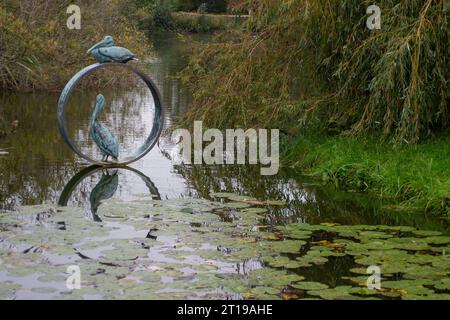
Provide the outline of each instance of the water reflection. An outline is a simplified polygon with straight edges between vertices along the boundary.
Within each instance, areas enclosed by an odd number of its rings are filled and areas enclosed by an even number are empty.
[[[119,186],[119,172],[126,171],[135,175],[140,178],[148,190],[148,196],[150,196],[154,199],[160,200],[161,198],[159,191],[149,177],[138,170],[128,167],[108,167],[106,168],[94,165],[83,170],[76,174],[67,184],[63,190],[59,199],[58,204],[59,206],[67,206],[73,196],[79,205],[86,208],[89,203],[90,216],[93,221],[99,222],[103,221],[97,214],[99,207],[103,201],[113,198],[117,191]],[[83,185],[83,181],[88,178],[96,175],[101,172],[101,178],[89,194],[85,188],[81,188],[78,186]]]
[[[101,202],[109,199],[113,197],[117,190],[119,181],[117,170],[113,174],[109,174],[108,169],[105,169],[101,178],[98,184],[94,188],[91,193],[90,197],[90,201],[91,211],[93,215],[95,221],[101,221],[97,214],[99,205],[100,206]]]
[[[341,192],[330,186],[325,186],[316,179],[301,175],[293,170],[286,168],[281,169],[277,176],[260,176],[259,166],[177,166],[176,169],[203,198],[212,199],[211,192],[225,192],[252,197],[262,200],[273,200],[285,202],[287,206],[268,206],[269,213],[264,217],[266,223],[273,226],[291,223],[303,223],[318,224],[326,222],[340,223],[346,225],[406,225],[424,229],[445,231],[449,233],[448,222],[420,212],[399,211],[390,208],[390,202],[387,198],[383,200],[363,193],[351,192]]]

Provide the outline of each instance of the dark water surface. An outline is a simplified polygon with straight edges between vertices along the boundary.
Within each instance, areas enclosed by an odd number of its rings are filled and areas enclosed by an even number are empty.
[[[103,200],[120,201],[131,204],[149,196],[173,214],[165,219],[186,219],[192,231],[174,229],[181,239],[198,239],[200,249],[216,251],[227,250],[227,254],[233,255],[233,248],[218,247],[202,240],[204,223],[193,218],[195,212],[203,212],[202,206],[211,206],[204,220],[219,215],[220,221],[211,222],[211,227],[224,232],[217,235],[229,234],[226,223],[236,221],[233,201],[229,207],[218,208],[209,202],[218,198],[211,193],[225,192],[256,199],[255,201],[282,201],[284,205],[263,205],[267,213],[260,222],[273,233],[276,227],[298,223],[316,224],[335,223],[349,226],[366,225],[409,226],[448,233],[448,224],[435,217],[430,217],[421,212],[401,212],[389,207],[389,203],[362,194],[337,191],[287,168],[282,168],[276,177],[261,177],[257,167],[245,166],[174,166],[171,159],[175,157],[178,149],[167,137],[162,137],[160,143],[143,159],[127,168],[102,170],[90,167],[74,155],[59,136],[56,125],[56,105],[59,94],[39,93],[28,94],[0,92],[0,111],[7,121],[19,120],[18,132],[0,141],[0,150],[5,150],[8,154],[0,156],[0,211],[20,211],[23,206],[41,205],[52,206],[59,204],[81,209],[89,222],[107,220],[107,216],[100,214]],[[98,157],[98,152],[87,133],[88,125],[96,94],[104,93],[108,106],[102,120],[118,134],[121,152],[126,153],[142,143],[151,128],[153,112],[152,100],[140,85],[127,90],[115,88],[74,92],[69,109],[69,131],[72,138],[86,154]],[[186,64],[189,55],[188,44],[177,36],[164,34],[153,38],[154,53],[142,61],[161,92],[166,110],[166,125],[170,126],[174,118],[187,110],[191,95],[174,76]],[[292,268],[310,280],[319,281],[333,287],[343,283],[342,277],[349,275],[349,268],[354,265],[354,259],[333,257],[327,264],[305,270],[300,265]],[[215,265],[219,273],[228,274],[230,269],[246,275],[253,270],[260,270],[264,264],[277,266],[275,262],[261,260],[258,256],[265,256],[262,252],[251,259],[238,256],[242,263]],[[224,285],[227,290],[214,293],[211,297],[243,298],[253,296],[270,298],[281,295],[259,289],[249,293],[237,288],[228,288]],[[5,290],[17,290],[10,282],[19,283],[24,287],[36,289],[35,278],[17,279],[8,275],[0,268],[0,276]],[[159,259],[162,248],[173,247],[173,238],[163,234],[157,239],[164,244],[152,251],[153,262],[160,264],[152,268],[164,268],[160,265],[168,262],[167,257]],[[142,235],[109,221],[106,225],[120,235],[113,238],[138,237]],[[180,283],[188,281],[192,265],[201,265],[206,262],[192,256],[189,260],[191,267],[179,268]],[[334,230],[314,230],[313,239],[320,241],[331,240]],[[162,219],[154,219],[156,227],[146,230],[147,240],[152,238],[151,232],[164,229]],[[176,290],[170,295],[163,286],[156,297],[184,297]],[[50,292],[31,292],[25,290],[18,294],[19,298],[35,297]],[[0,241],[1,247],[16,251],[23,247],[10,245],[6,237]],[[248,214],[243,223],[256,212],[243,208]],[[119,215],[124,209],[120,205],[112,211]],[[171,272],[158,282],[175,277]],[[182,212],[192,214],[189,218],[177,216]],[[125,297],[141,297],[140,293],[133,293]],[[257,233],[259,238],[275,236]],[[5,221],[5,232],[12,232]],[[238,296],[230,296],[229,292],[240,292]],[[42,209],[45,214],[52,217],[52,213]],[[84,222],[72,221],[76,226]],[[360,236],[366,232],[358,229]],[[190,203],[187,199],[200,200]],[[197,40],[208,41],[200,36]],[[283,298],[291,297],[288,292]],[[274,279],[272,273],[267,279]],[[292,297],[299,293],[294,290]],[[96,239],[94,234],[89,239]]]

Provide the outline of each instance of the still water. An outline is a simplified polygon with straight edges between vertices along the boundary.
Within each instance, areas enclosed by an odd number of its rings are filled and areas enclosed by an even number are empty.
[[[0,149],[6,150],[8,154],[0,157],[0,211],[8,212],[19,210],[25,206],[40,205],[54,206],[58,204],[81,210],[89,223],[100,222],[109,218],[99,214],[105,200],[128,203],[132,212],[132,204],[148,197],[172,213],[174,218],[168,212],[166,219],[187,219],[176,216],[181,212],[204,212],[202,207],[209,207],[208,212],[220,216],[220,221],[213,225],[226,233],[228,226],[221,224],[236,220],[235,204],[227,206],[226,197],[237,200],[228,194],[216,195],[225,192],[254,199],[254,203],[269,200],[283,202],[284,206],[266,204],[263,210],[267,210],[262,223],[269,229],[297,223],[320,224],[407,226],[447,233],[448,229],[446,223],[434,217],[429,217],[421,212],[397,212],[388,201],[375,200],[364,194],[339,192],[331,187],[324,186],[318,181],[287,168],[282,168],[279,174],[273,177],[259,176],[259,168],[250,166],[175,166],[172,161],[179,149],[165,134],[157,146],[144,158],[127,168],[102,170],[88,165],[74,155],[59,136],[56,125],[56,104],[60,94],[38,93],[31,94],[0,92],[0,111],[9,122],[19,120],[19,128],[16,133],[0,141]],[[177,35],[165,34],[152,38],[153,50],[151,55],[145,58],[142,67],[146,68],[162,94],[165,110],[165,123],[168,128],[175,118],[188,110],[191,94],[175,76],[180,69],[187,63],[190,51],[188,43],[179,39]],[[109,107],[101,119],[118,134],[121,151],[126,153],[140,145],[151,128],[153,112],[151,99],[143,88],[133,84],[130,89],[102,89]],[[98,152],[87,133],[89,119],[98,90],[81,90],[73,94],[69,110],[69,130],[71,137],[87,155],[98,157]],[[345,258],[334,264],[301,272],[312,280],[338,284],[335,279],[347,274],[352,261]],[[261,269],[264,262],[257,259],[248,259],[238,265],[239,274]],[[196,237],[201,242],[201,233],[185,233],[181,230],[171,230],[191,240]],[[227,274],[227,269],[236,269],[236,264],[216,266],[220,272]],[[188,218],[191,228],[200,228],[203,222]],[[121,232],[121,237],[127,234],[127,229],[113,224],[108,226]],[[222,292],[215,292],[214,297],[241,298],[246,296],[231,296]],[[160,234],[160,240],[167,246],[172,245],[171,238]],[[199,246],[205,250],[216,247],[205,241]],[[12,280],[1,270],[0,278],[3,282]],[[33,287],[33,280],[21,281],[22,286]],[[190,264],[202,265],[201,261],[191,257]],[[222,197],[223,207],[211,201]],[[28,292],[18,297],[36,297]],[[209,37],[198,37],[197,41],[208,41]],[[164,297],[164,287],[156,297]],[[168,263],[167,257],[155,262]],[[158,257],[158,249],[154,249],[152,255]],[[119,205],[114,212],[125,210]],[[265,261],[267,265],[277,264],[273,261]],[[147,234],[147,239],[152,239],[151,230]],[[258,210],[247,212],[249,217]],[[130,231],[129,235],[138,236]],[[233,251],[228,247],[228,254]],[[223,238],[224,242],[232,240]],[[181,277],[186,277],[186,271]]]

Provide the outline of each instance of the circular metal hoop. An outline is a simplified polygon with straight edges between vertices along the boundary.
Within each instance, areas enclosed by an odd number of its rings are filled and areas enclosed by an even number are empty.
[[[96,63],[85,68],[77,73],[67,84],[62,92],[58,102],[58,109],[57,114],[59,131],[65,141],[69,146],[77,155],[91,163],[102,166],[125,166],[131,163],[139,160],[149,153],[153,149],[159,138],[163,129],[164,121],[164,114],[161,96],[156,86],[148,76],[142,72],[126,64],[118,63]],[[149,89],[152,95],[155,107],[155,113],[152,130],[142,146],[137,149],[131,156],[125,158],[121,161],[113,163],[99,161],[92,158],[82,152],[69,137],[66,122],[66,106],[71,93],[79,81],[88,74],[96,70],[112,66],[117,67],[122,67],[132,72],[140,77],[145,83]]]

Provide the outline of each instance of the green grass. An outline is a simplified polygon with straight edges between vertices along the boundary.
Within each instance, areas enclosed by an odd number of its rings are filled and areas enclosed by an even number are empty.
[[[430,212],[450,215],[450,134],[442,135],[420,144],[395,147],[381,139],[365,137],[329,136],[317,133],[308,132],[301,135],[285,148],[284,157],[289,165],[300,169],[312,175],[320,177],[328,183],[332,183],[341,188],[366,191],[375,193],[382,197],[390,197],[400,201],[402,207],[409,209],[420,209]]]
[[[218,30],[224,30],[241,26],[247,19],[247,16],[210,14],[202,14],[187,12],[173,12],[172,16],[178,29],[183,31],[192,32],[210,32]]]

